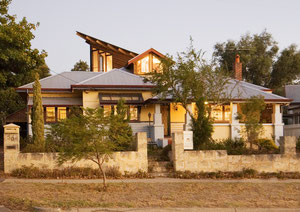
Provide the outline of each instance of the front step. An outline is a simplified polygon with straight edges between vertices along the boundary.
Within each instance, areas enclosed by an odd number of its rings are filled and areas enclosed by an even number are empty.
[[[149,161],[148,164],[148,172],[154,177],[167,177],[169,172],[172,171],[172,164],[168,161]]]

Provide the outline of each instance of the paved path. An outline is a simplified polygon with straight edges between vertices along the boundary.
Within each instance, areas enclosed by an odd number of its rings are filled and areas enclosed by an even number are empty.
[[[154,178],[152,179],[110,179],[106,181],[109,183],[171,183],[194,182],[199,182],[203,183],[208,182],[233,183],[300,183],[300,179],[294,179],[278,180],[277,178],[267,179],[227,179],[223,180],[209,179],[187,179],[165,178]],[[24,183],[81,183],[85,184],[90,183],[102,183],[102,179],[17,179],[10,178],[6,179],[0,179],[0,182],[17,183],[17,182]]]

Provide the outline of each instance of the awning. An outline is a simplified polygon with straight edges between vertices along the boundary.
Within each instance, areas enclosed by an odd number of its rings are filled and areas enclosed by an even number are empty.
[[[42,101],[43,106],[82,106],[82,98],[78,98],[62,97],[44,97],[43,96]],[[33,104],[33,98],[31,97],[29,97],[28,104],[30,106],[34,105]]]

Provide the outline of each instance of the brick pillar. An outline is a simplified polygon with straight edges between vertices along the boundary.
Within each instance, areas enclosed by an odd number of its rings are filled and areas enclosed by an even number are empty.
[[[139,163],[141,163],[141,170],[147,172],[148,170],[148,165],[147,148],[147,133],[145,132],[139,132],[136,134],[137,142],[137,151],[139,155],[140,159]]]
[[[280,137],[280,153],[285,155],[292,156],[296,155],[296,137],[294,136],[285,136],[283,137],[284,136]]]
[[[8,173],[12,171],[15,167],[14,166],[17,161],[17,158],[20,151],[20,140],[19,129],[20,127],[14,124],[9,124],[4,126],[4,146],[3,144],[4,150],[4,173]]]
[[[172,156],[173,166],[175,171],[184,171],[184,145],[183,132],[177,132],[172,134]]]

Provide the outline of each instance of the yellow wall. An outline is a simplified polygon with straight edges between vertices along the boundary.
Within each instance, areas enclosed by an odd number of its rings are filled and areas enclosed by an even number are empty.
[[[263,125],[263,131],[261,135],[258,137],[261,138],[273,139],[274,131],[274,126],[271,124],[267,124],[269,125]],[[240,133],[243,138],[246,139],[245,128],[245,126],[241,126],[241,133]]]
[[[150,111],[151,115],[150,121],[153,121],[153,116],[155,111],[154,106],[154,104],[149,104],[141,107],[140,121],[149,121],[148,114]]]
[[[173,122],[185,122],[185,116],[186,112],[184,108],[179,104],[171,103],[170,106],[170,121]]]
[[[230,125],[213,125],[214,131],[212,137],[213,139],[217,140],[221,140],[226,139],[231,137],[231,129]]]

